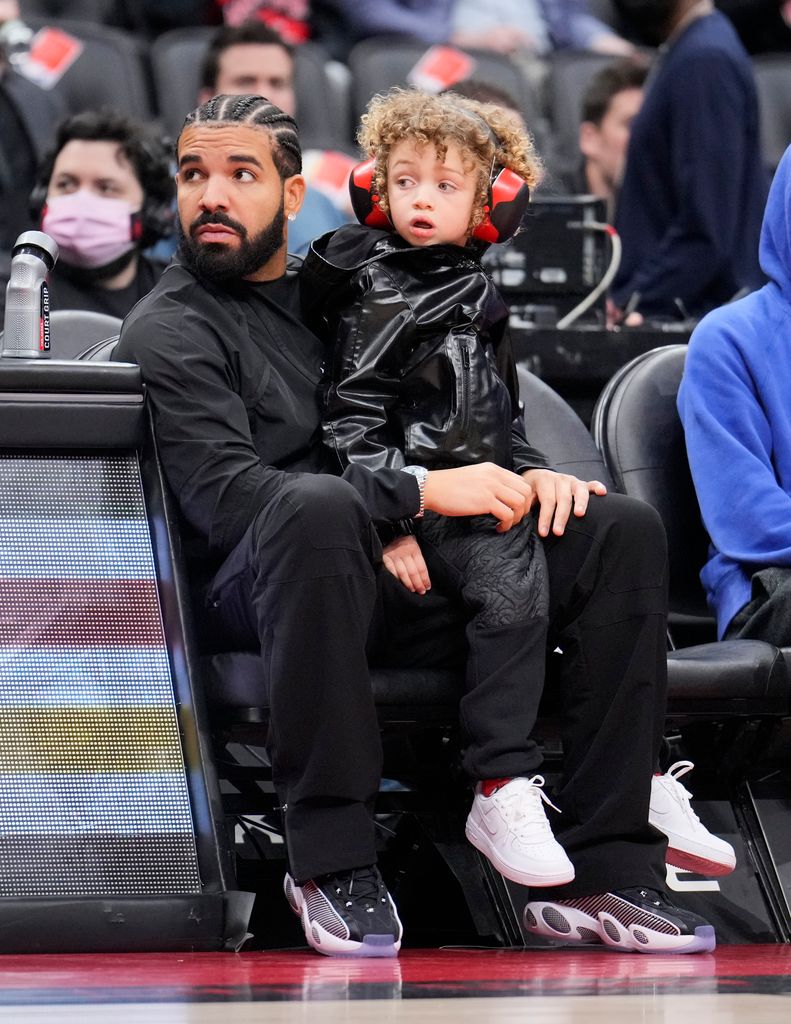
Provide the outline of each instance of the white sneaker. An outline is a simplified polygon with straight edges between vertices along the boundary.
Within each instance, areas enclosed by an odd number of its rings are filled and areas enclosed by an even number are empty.
[[[553,835],[542,804],[546,803],[554,807],[542,790],[545,781],[541,775],[530,778],[513,778],[487,797],[483,794],[481,784],[477,785],[472,807],[468,816],[465,830],[468,840],[483,853],[503,876],[519,884],[527,886],[552,886],[570,882],[574,877],[574,868],[563,849]]]
[[[649,823],[668,837],[667,862],[675,867],[715,877],[728,874],[734,870],[736,862],[735,852],[730,844],[710,832],[703,824],[693,810],[689,802],[692,795],[678,780],[695,766],[692,762],[683,760],[674,763],[664,775],[654,775],[652,779],[649,814]]]

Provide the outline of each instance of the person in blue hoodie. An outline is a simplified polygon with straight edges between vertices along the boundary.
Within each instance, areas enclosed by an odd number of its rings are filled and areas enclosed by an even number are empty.
[[[710,605],[716,611],[719,638],[747,637],[762,639],[780,646],[791,645],[791,404],[788,397],[791,378],[791,146],[779,164],[766,204],[759,249],[761,267],[770,280],[761,289],[734,303],[712,311],[698,324],[691,338],[677,404],[685,432],[689,462],[705,525],[711,539],[710,557],[701,574]]]

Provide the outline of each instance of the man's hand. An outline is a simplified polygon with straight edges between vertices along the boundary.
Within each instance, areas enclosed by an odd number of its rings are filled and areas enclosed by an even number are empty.
[[[530,487],[533,495],[530,505],[535,501],[539,505],[538,530],[540,536],[545,537],[550,531],[557,536],[562,536],[573,506],[573,512],[576,517],[584,516],[588,506],[590,494],[604,495],[607,491],[605,485],[598,481],[582,481],[572,475],[557,473],[543,469],[532,469],[522,472],[522,478]]]
[[[459,516],[490,514],[499,520],[496,530],[503,533],[520,521],[529,509],[535,497],[533,488],[517,474],[489,462],[451,469],[429,471],[424,490],[424,503],[426,508],[447,516]]]
[[[383,551],[383,562],[387,570],[398,579],[409,590],[414,593],[425,594],[427,590],[431,588],[431,584],[426,564],[418,543],[414,536],[409,535],[397,538],[385,547]]]

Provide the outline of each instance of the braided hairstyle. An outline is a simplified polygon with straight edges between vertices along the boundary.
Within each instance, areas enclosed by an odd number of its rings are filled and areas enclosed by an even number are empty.
[[[296,121],[264,97],[253,95],[228,95],[222,94],[212,98],[188,114],[176,141],[176,150],[183,130],[194,125],[214,125],[243,124],[266,131],[272,138],[272,159],[282,180],[302,171],[302,154]]]

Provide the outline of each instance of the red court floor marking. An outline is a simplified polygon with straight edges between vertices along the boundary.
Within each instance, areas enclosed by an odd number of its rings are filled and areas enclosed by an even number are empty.
[[[538,982],[569,991],[608,980],[616,987],[621,980],[624,988],[652,980],[676,981],[781,976],[791,976],[791,946],[779,945],[723,946],[713,954],[683,955],[660,954],[646,955],[584,950],[405,950],[397,960],[350,960],[327,958],[303,950],[286,952],[50,955],[0,956],[0,997],[31,991],[39,993],[83,989],[124,989],[126,999],[132,990],[157,989],[160,998],[186,996],[190,988],[221,995],[223,989],[236,990],[235,998],[245,998],[241,990],[304,986],[359,986],[382,984],[460,986],[469,995],[476,995],[475,983],[496,984],[498,988],[533,986]]]

